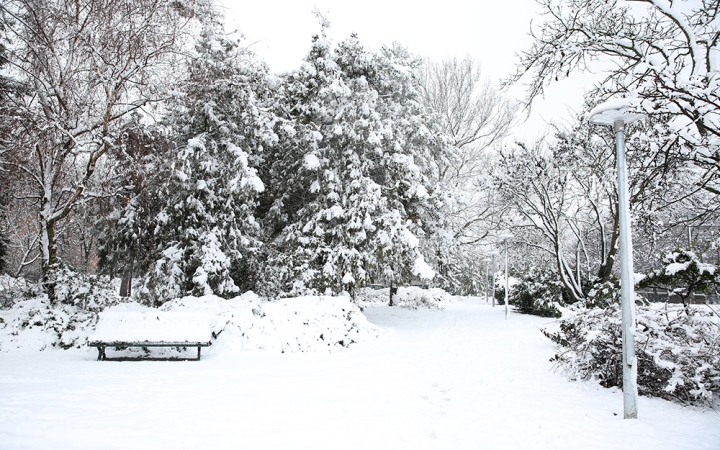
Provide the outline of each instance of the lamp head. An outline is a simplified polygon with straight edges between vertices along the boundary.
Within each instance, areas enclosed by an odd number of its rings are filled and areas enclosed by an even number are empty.
[[[637,104],[637,98],[617,98],[608,100],[598,105],[589,112],[588,117],[590,122],[595,124],[613,126],[616,122],[620,122],[627,124],[643,119],[646,115],[631,111]]]

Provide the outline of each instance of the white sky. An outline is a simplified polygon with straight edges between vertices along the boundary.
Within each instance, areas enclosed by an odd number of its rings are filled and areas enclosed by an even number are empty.
[[[537,23],[541,20],[540,9],[535,0],[448,0],[422,3],[394,0],[341,1],[337,0],[221,0],[226,7],[228,29],[236,28],[245,35],[253,50],[265,60],[274,72],[290,70],[298,67],[309,49],[312,35],[321,29],[312,12],[316,6],[331,22],[330,37],[336,44],[355,32],[363,45],[376,50],[383,45],[396,41],[409,48],[411,52],[436,59],[445,57],[471,55],[477,57],[483,65],[483,73],[495,82],[513,72],[517,53],[530,47],[532,41],[529,35],[530,22]],[[583,92],[591,86],[592,78],[580,76],[550,88],[546,98],[536,102],[529,120],[514,132],[517,137],[528,140],[538,137],[545,128],[545,123],[551,120],[565,122],[570,120],[569,108],[577,108],[581,103]],[[519,85],[508,92],[512,97],[522,97],[524,91]]]

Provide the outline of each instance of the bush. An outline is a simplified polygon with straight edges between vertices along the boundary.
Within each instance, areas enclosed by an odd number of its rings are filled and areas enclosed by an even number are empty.
[[[66,267],[62,267],[55,272],[56,285],[55,292],[58,303],[78,306],[95,312],[100,311],[109,306],[115,305],[122,300],[108,277],[102,276],[89,275],[76,272]]]
[[[698,255],[691,251],[679,249],[675,251],[665,254],[662,260],[662,268],[648,272],[636,285],[640,289],[651,287],[670,287],[675,294],[679,295],[685,306],[695,293],[707,294],[714,288],[720,285],[720,272],[714,264],[703,263]]]
[[[557,318],[561,317],[561,312],[556,305],[563,305],[563,289],[555,274],[549,271],[536,268],[533,268],[516,283],[512,287],[509,297],[509,303],[514,306],[516,311],[520,313],[536,315],[543,317],[553,317]],[[504,289],[497,289],[496,296],[500,295],[499,304],[504,304]]]
[[[636,354],[638,361],[638,390],[641,395],[658,397],[690,403],[710,403],[720,391],[720,320],[716,314],[705,306],[691,309],[687,312],[681,305],[668,306],[663,310],[663,305],[638,305],[636,320]],[[575,316],[559,321],[559,331],[550,332],[546,329],[542,332],[557,345],[558,353],[551,359],[572,379],[595,380],[605,387],[622,387],[622,367],[621,312],[620,305],[612,305],[603,309],[581,309]]]
[[[588,292],[582,306],[586,308],[606,308],[612,305],[620,304],[620,298],[621,294],[619,282],[617,278],[613,277],[609,280],[601,283],[597,283],[592,286]]]
[[[443,309],[443,303],[450,300],[450,295],[442,289],[436,288],[425,289],[414,286],[398,287],[398,292],[393,297],[393,302],[395,306],[410,309],[417,309],[421,308],[432,309]],[[357,289],[355,301],[360,305],[382,303],[389,304],[389,288],[378,289],[366,288]]]
[[[438,288],[424,289],[412,286],[406,287],[399,287],[397,294],[393,299],[395,304],[400,307],[410,309],[417,309],[421,308],[432,309],[443,309],[443,303],[450,301],[450,295],[443,290]]]
[[[364,288],[360,288],[355,290],[355,296],[354,301],[359,304],[372,303],[389,303],[389,288],[373,289],[375,288],[366,287]]]
[[[42,350],[50,348],[61,348],[66,349],[74,347],[79,348],[86,345],[88,336],[97,322],[97,312],[87,311],[73,305],[64,304],[52,305],[48,300],[46,295],[37,298],[17,300],[11,309],[0,310],[0,351],[9,351],[13,349],[30,350]]]
[[[57,303],[53,305],[48,299],[39,283],[31,283],[24,279],[5,276],[0,277],[0,300],[3,308],[0,312],[0,351],[6,351],[13,348],[33,350],[41,350],[55,347],[64,349],[84,346],[87,341],[87,336],[97,321],[97,314],[104,309],[121,301],[108,278],[81,274],[64,267],[55,271]]]
[[[0,309],[7,308],[11,308],[19,300],[32,298],[42,295],[42,287],[38,284],[29,282],[23,278],[17,278],[6,275],[0,275]]]

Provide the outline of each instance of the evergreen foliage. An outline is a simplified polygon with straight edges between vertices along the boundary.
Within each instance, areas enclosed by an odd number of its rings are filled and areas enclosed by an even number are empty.
[[[268,216],[275,255],[272,265],[281,284],[274,289],[295,293],[352,291],[376,278],[394,281],[432,275],[419,250],[419,239],[423,234],[423,220],[431,209],[431,191],[426,174],[429,159],[446,148],[441,134],[434,130],[418,97],[417,62],[401,47],[384,48],[378,55],[365,50],[354,36],[332,48],[324,33],[314,37],[312,47],[301,69],[285,75],[278,108],[285,120],[277,130],[279,140],[271,175],[274,200]]]
[[[515,307],[516,311],[525,314],[531,314],[543,317],[554,317],[559,318],[562,314],[556,305],[564,305],[563,296],[563,286],[556,275],[550,271],[533,268],[524,274],[519,282],[514,285],[510,292],[509,299],[509,303]]]
[[[157,259],[146,283],[144,292],[157,299],[170,299],[190,294],[230,296],[240,291],[231,273],[234,261],[251,258],[260,246],[259,227],[254,214],[257,198],[265,188],[254,167],[260,159],[265,145],[272,145],[276,138],[271,129],[272,119],[261,107],[267,81],[266,67],[255,60],[251,54],[221,34],[219,29],[205,28],[197,45],[197,56],[190,62],[188,79],[178,87],[167,121],[174,133],[177,147],[172,163],[170,176],[162,187],[164,204],[156,219],[157,224],[154,234]]]
[[[135,274],[145,274],[154,262],[156,241],[154,235],[157,224],[156,219],[164,204],[164,193],[161,189],[169,177],[174,146],[167,136],[155,127],[145,126],[136,118],[126,126],[111,156],[118,161],[120,173],[112,180],[118,186],[113,190],[118,193],[109,202],[97,206],[97,212],[100,217],[96,225],[98,236],[98,269],[101,274],[131,276]]]
[[[690,298],[696,293],[709,293],[711,289],[720,285],[720,275],[717,271],[717,267],[713,264],[703,263],[694,252],[682,249],[667,253],[662,259],[663,267],[649,272],[635,285],[640,289],[651,287],[671,287],[674,293],[678,294],[686,306]]]
[[[720,323],[716,314],[704,307],[689,309],[675,306],[662,310],[655,306],[638,305],[637,309],[636,344],[635,352],[638,360],[637,382],[640,394],[691,403],[703,403],[712,404],[720,390],[720,349],[716,344],[720,336]],[[558,331],[543,331],[558,347],[558,353],[551,359],[572,379],[594,380],[605,387],[622,387],[622,368],[621,309],[619,303],[605,308],[581,309],[574,315],[560,321]]]

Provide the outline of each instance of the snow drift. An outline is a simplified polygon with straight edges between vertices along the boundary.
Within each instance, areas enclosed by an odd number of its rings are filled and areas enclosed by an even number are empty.
[[[270,302],[264,301],[251,291],[233,299],[223,299],[213,295],[201,297],[186,297],[166,303],[158,310],[133,302],[120,304],[106,308],[106,312],[130,312],[145,313],[153,311],[166,311],[196,313],[209,316],[213,342],[206,354],[257,350],[275,352],[317,352],[338,351],[355,343],[373,340],[384,334],[382,330],[369,323],[358,307],[346,297],[303,297],[282,299]],[[89,336],[93,334],[98,321],[98,314],[72,305],[50,305],[45,297],[17,301],[12,309],[0,310],[0,352],[31,352],[54,348],[82,348],[87,344]]]

